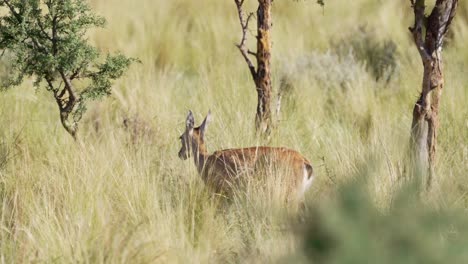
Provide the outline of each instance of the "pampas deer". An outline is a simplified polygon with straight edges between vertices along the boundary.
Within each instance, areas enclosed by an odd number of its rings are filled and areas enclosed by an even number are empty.
[[[232,193],[232,188],[238,186],[241,181],[249,180],[245,178],[258,176],[265,173],[265,169],[270,166],[287,168],[285,169],[289,172],[284,175],[289,191],[296,199],[303,200],[304,194],[311,185],[314,179],[313,169],[309,161],[296,151],[287,148],[269,147],[255,147],[236,149],[229,149],[216,151],[212,154],[208,154],[205,143],[205,135],[207,127],[211,120],[211,116],[210,111],[199,127],[194,127],[195,120],[190,110],[186,119],[186,128],[184,133],[180,137],[182,146],[178,154],[181,159],[185,160],[192,156],[198,171],[206,185],[207,185],[216,193],[228,194]]]

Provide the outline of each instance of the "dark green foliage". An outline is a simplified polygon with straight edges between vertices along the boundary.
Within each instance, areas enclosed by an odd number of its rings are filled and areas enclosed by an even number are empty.
[[[347,184],[338,189],[336,199],[332,202],[313,207],[302,230],[304,255],[315,263],[468,263],[468,252],[465,247],[468,243],[468,219],[465,215],[457,214],[453,211],[444,209],[438,210],[430,208],[420,201],[420,196],[417,192],[418,186],[412,186],[405,188],[398,194],[389,210],[385,212],[375,207],[365,183],[358,181]]]
[[[342,39],[332,44],[333,49],[342,56],[346,56],[351,52],[356,59],[365,63],[367,69],[377,81],[382,80],[388,82],[398,74],[398,54],[397,47],[394,41],[387,39],[382,41],[376,37],[374,32],[364,27],[360,27],[357,31],[353,32]]]
[[[133,60],[122,55],[108,55],[105,60],[100,59],[100,51],[88,44],[85,35],[90,28],[101,27],[105,24],[105,19],[92,13],[86,1],[78,0],[6,0],[0,2],[1,14],[6,14],[0,17],[0,48],[4,54],[8,54],[9,65],[11,66],[8,76],[2,80],[2,90],[21,84],[24,78],[32,77],[36,80],[34,84],[37,88],[44,87],[53,94],[59,107],[62,124],[68,132],[75,137],[78,123],[86,107],[87,101],[109,95],[111,91],[112,81],[120,77],[128,67]]]

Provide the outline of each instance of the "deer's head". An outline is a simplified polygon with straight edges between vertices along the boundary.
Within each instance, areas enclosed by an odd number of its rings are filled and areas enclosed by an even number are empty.
[[[208,124],[211,120],[211,115],[209,111],[207,116],[199,127],[194,127],[195,121],[192,112],[190,110],[186,119],[186,128],[184,133],[180,136],[180,140],[182,145],[178,155],[183,161],[190,157],[190,155],[206,154],[206,149],[204,139],[206,129]]]

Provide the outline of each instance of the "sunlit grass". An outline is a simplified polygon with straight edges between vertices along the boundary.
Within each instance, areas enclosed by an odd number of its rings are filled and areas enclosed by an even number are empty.
[[[233,201],[220,203],[206,190],[191,161],[178,160],[179,137],[184,127],[184,119],[189,109],[193,110],[198,125],[210,108],[215,118],[207,132],[208,151],[261,144],[284,146],[298,150],[311,160],[318,179],[306,196],[309,204],[334,199],[338,185],[352,178],[364,167],[369,167],[371,201],[383,212],[389,209],[403,178],[408,177],[406,153],[411,121],[412,106],[420,89],[422,66],[407,31],[412,19],[408,1],[377,2],[368,0],[329,2],[323,11],[314,1],[275,1],[273,36],[273,77],[275,93],[280,89],[280,80],[286,74],[291,74],[294,87],[289,102],[284,101],[279,126],[268,142],[256,138],[253,132],[256,95],[248,70],[235,46],[240,36],[234,5],[231,1],[208,0],[201,3],[186,0],[168,1],[145,0],[125,1],[93,0],[91,5],[108,20],[107,28],[91,32],[90,40],[103,50],[116,51],[141,59],[142,63],[133,65],[128,73],[116,83],[112,97],[91,105],[81,124],[81,144],[76,144],[62,129],[55,103],[46,91],[34,91],[30,82],[0,94],[0,165],[0,238],[0,260],[5,263],[18,262],[126,262],[201,263],[248,262],[265,263],[277,261],[295,253],[301,241],[293,231],[298,215],[281,203],[281,188],[271,180],[267,189],[243,189]],[[434,185],[428,193],[422,194],[423,200],[435,208],[458,208],[465,211],[468,206],[468,109],[465,105],[468,100],[467,50],[468,28],[461,15],[453,26],[455,37],[445,51],[446,85],[442,99],[437,168]],[[398,78],[386,85],[374,79],[361,62],[355,60],[335,61],[326,55],[333,43],[357,30],[362,24],[374,30],[378,40],[391,39],[397,44],[400,72]],[[297,70],[298,62],[305,59],[325,61],[307,69]],[[333,78],[338,74],[345,76],[346,88],[342,89],[342,78]],[[124,125],[124,119],[136,121]]]

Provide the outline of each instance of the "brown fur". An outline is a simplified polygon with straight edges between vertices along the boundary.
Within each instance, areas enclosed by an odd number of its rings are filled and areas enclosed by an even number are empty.
[[[252,179],[252,177],[269,176],[272,168],[275,172],[281,169],[283,181],[287,186],[284,186],[293,193],[300,194],[304,183],[304,170],[306,170],[308,181],[313,175],[313,171],[312,166],[309,161],[296,151],[290,149],[278,147],[255,147],[236,149],[229,149],[216,151],[212,154],[208,154],[204,140],[204,134],[209,118],[209,114],[200,127],[193,128],[193,117],[190,112],[187,118],[187,128],[184,134],[180,138],[182,142],[182,147],[178,154],[180,158],[185,159],[192,154],[199,173],[206,184],[215,192],[229,195],[234,187]]]
[[[276,170],[283,169],[288,172],[288,176],[296,176],[285,182],[289,183],[288,189],[301,184],[305,166],[312,168],[309,161],[304,158],[301,154],[293,150],[284,148],[260,147],[251,147],[240,149],[231,149],[216,151],[211,155],[206,156],[206,162],[201,170],[201,174],[204,181],[213,188],[216,192],[225,193],[229,193],[232,186],[238,186],[242,181],[246,181],[251,177],[261,176],[268,173],[268,170],[272,168]]]

